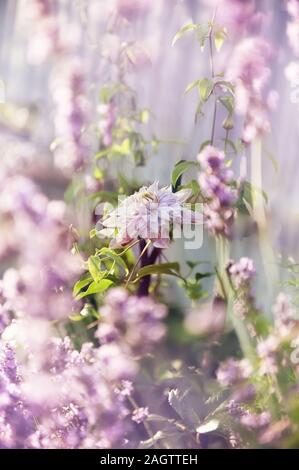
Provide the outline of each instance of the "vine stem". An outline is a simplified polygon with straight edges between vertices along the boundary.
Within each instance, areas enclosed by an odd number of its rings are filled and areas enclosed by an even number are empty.
[[[215,96],[214,106],[213,115],[212,129],[211,136],[211,145],[215,144],[214,143],[215,133],[216,122],[217,114],[217,97]]]
[[[146,252],[150,245],[151,244],[151,240],[148,240],[144,247],[142,249],[140,255],[139,255],[135,264],[133,267],[131,272],[126,282],[126,287],[127,287],[132,278],[134,273],[135,273],[136,268],[139,262],[142,258]]]
[[[226,155],[227,151],[227,147],[229,138],[229,131],[230,133],[229,129],[226,129],[225,137],[224,146],[224,152]]]
[[[211,73],[212,81],[215,77],[214,62],[213,45],[212,40],[212,36],[215,18],[217,9],[215,9],[214,12],[211,22],[209,34],[209,45],[210,65]],[[215,97],[212,124],[211,141],[211,145],[213,145],[215,136],[216,121],[217,115],[217,97],[213,89],[213,93]]]
[[[142,267],[150,265],[155,264],[156,261],[161,254],[161,249],[159,248],[154,247],[150,255],[145,257],[144,255],[141,259],[141,263]],[[143,277],[140,281],[138,292],[138,296],[142,297],[143,296],[147,296],[149,291],[151,281],[151,277],[152,276],[148,275]]]

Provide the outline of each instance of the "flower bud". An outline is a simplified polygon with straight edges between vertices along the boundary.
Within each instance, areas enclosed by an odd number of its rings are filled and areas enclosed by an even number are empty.
[[[231,116],[230,115],[226,117],[228,118],[225,118],[222,124],[222,126],[225,130],[229,130],[233,129],[234,125],[233,121]]]

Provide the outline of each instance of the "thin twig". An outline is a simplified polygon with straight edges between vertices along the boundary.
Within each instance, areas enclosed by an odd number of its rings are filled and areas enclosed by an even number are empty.
[[[152,242],[150,241],[152,240],[148,240],[146,244],[142,250],[130,274],[127,281],[126,282],[126,287],[127,287],[132,278],[138,264],[142,257],[145,253]]]

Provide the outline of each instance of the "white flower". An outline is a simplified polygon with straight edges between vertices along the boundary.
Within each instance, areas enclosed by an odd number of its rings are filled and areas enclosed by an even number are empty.
[[[183,206],[183,204],[191,194],[191,190],[187,189],[173,193],[170,186],[159,189],[158,182],[155,182],[148,187],[143,187],[137,192],[120,202],[119,206],[111,212],[103,219],[102,224],[105,228],[99,231],[99,234],[114,237],[110,245],[114,247],[123,246],[138,239],[152,240],[154,246],[160,248],[165,248],[169,246],[170,240],[170,229],[173,224],[199,223],[200,219],[199,214]]]

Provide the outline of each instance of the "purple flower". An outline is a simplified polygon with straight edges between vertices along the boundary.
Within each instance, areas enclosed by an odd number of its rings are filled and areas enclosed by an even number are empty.
[[[245,414],[246,414],[246,411],[243,406],[241,406],[238,402],[234,400],[230,400],[227,404],[226,407],[226,411],[232,416],[236,418],[239,418]]]
[[[149,297],[144,297],[130,296],[124,289],[118,288],[110,290],[105,299],[105,304],[101,309],[101,313],[102,317],[96,335],[102,344],[123,344],[123,349],[129,351],[134,355],[144,354],[150,351],[163,337],[165,333],[165,327],[161,321],[165,317],[167,312],[165,306],[156,302]]]
[[[127,380],[122,380],[119,387],[117,388],[116,389],[116,393],[120,394],[121,396],[126,397],[131,396],[134,389],[133,384],[131,381]]]
[[[277,297],[276,301],[272,309],[274,317],[274,321],[277,332],[280,336],[284,336],[288,335],[296,324],[296,309],[292,304],[288,296],[281,292]]]
[[[261,375],[268,374],[276,374],[278,371],[278,367],[276,355],[279,343],[278,339],[274,335],[270,335],[265,339],[260,341],[257,345],[257,352],[260,359],[260,365],[259,370]]]
[[[54,71],[51,82],[51,87],[53,99],[56,109],[54,123],[55,127],[56,139],[59,141],[54,149],[55,161],[58,167],[64,170],[78,170],[84,166],[89,156],[89,143],[85,133],[83,133],[83,128],[87,125],[89,107],[85,95],[86,91],[85,86],[84,65],[78,56],[65,61],[62,67]]]
[[[228,271],[236,288],[244,288],[248,286],[254,277],[256,272],[254,266],[253,261],[249,258],[243,257],[237,262],[232,262],[229,266]]]
[[[116,122],[116,107],[111,103],[106,104],[102,104],[98,107],[98,111],[100,115],[100,120],[98,126],[101,136],[101,141],[104,147],[108,147],[111,146],[113,138],[112,134],[113,128]]]
[[[147,418],[149,414],[149,412],[148,407],[140,407],[136,409],[135,409],[132,415],[132,420],[139,424],[145,421]]]
[[[29,20],[29,25],[31,29],[31,33],[28,48],[28,55],[29,61],[35,65],[39,65],[43,63],[52,56],[61,54],[66,49],[66,41],[62,39],[61,33],[57,16],[59,6],[59,2],[56,0],[29,0],[28,3],[26,12]]]
[[[217,14],[216,18],[218,23],[228,28],[229,34],[233,34],[239,36],[247,32],[255,31],[261,22],[260,14],[256,12],[256,0],[204,0],[208,7],[217,8]]]
[[[268,117],[268,100],[264,95],[266,86],[268,85],[271,75],[271,71],[269,65],[269,61],[272,54],[270,45],[263,39],[259,37],[250,37],[242,40],[235,49],[227,68],[226,76],[235,86],[235,92],[236,112],[246,117],[243,132],[243,140],[248,143],[252,141],[257,136],[270,132],[270,125]]]
[[[74,306],[71,288],[81,270],[79,259],[70,252],[71,242],[71,236],[68,228],[70,220],[64,202],[49,201],[32,182],[23,177],[17,176],[7,178],[5,184],[0,187],[0,215],[10,218],[11,229],[10,235],[18,249],[18,270],[11,268],[6,271],[3,276],[3,288],[7,302],[6,306],[15,311],[19,311],[34,316],[43,316],[53,318],[65,317],[71,313]]]
[[[149,0],[117,0],[117,8],[118,14],[119,14],[128,20],[132,20],[140,15],[145,14],[146,14],[149,8],[150,8],[150,4]]]
[[[249,362],[245,359],[239,361],[233,358],[229,358],[224,362],[221,363],[216,373],[217,379],[220,384],[225,387],[241,382],[249,377],[251,373],[252,369]]]
[[[233,393],[232,396],[232,400],[238,403],[246,403],[250,402],[256,398],[256,390],[254,385],[250,383],[236,389]]]
[[[240,421],[242,425],[250,429],[259,429],[264,428],[270,424],[271,420],[271,416],[269,412],[265,411],[259,414],[256,414],[248,412],[242,416],[241,415]]]
[[[202,193],[207,200],[204,206],[204,220],[208,231],[215,235],[222,234],[226,236],[230,236],[232,223],[233,223],[235,212],[232,206],[236,201],[238,197],[238,191],[232,188],[233,176],[232,172],[228,169],[225,163],[225,156],[223,152],[213,147],[208,145],[202,151],[198,156],[198,160],[201,166],[201,172],[199,176],[199,181]]]
[[[286,32],[289,42],[290,46],[291,46],[294,53],[298,58],[299,56],[299,8],[298,3],[299,2],[290,0],[286,2],[287,11],[291,17],[291,21],[287,22],[287,25]]]

